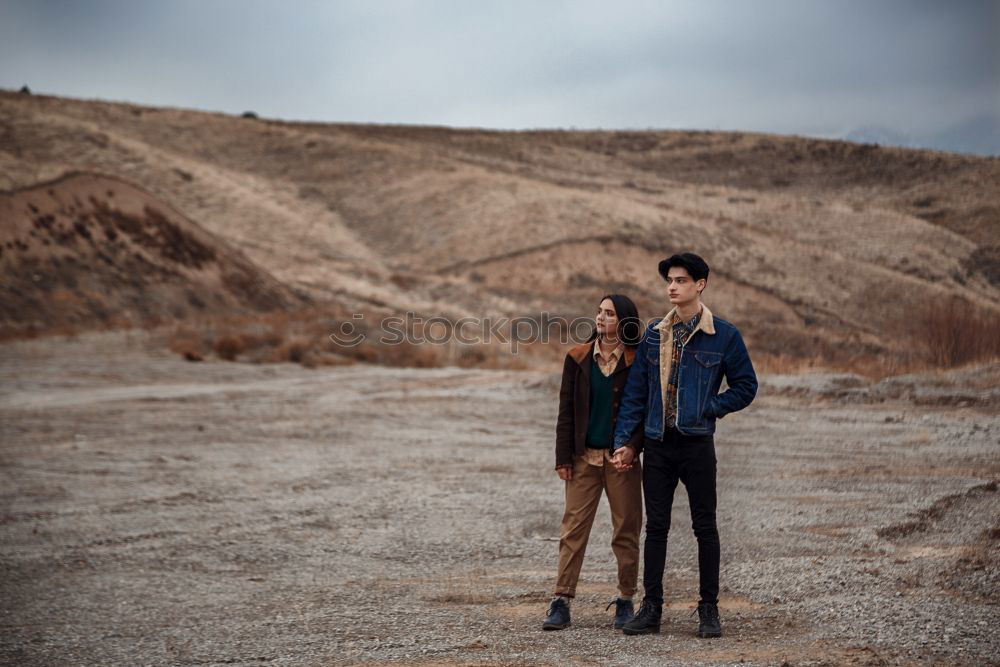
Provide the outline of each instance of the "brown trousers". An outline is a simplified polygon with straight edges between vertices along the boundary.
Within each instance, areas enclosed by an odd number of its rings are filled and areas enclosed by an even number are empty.
[[[573,478],[565,484],[565,509],[560,534],[558,576],[554,594],[574,598],[592,525],[602,493],[606,493],[611,513],[613,530],[612,549],[618,563],[618,586],[621,595],[632,596],[636,590],[639,560],[639,539],[642,523],[642,471],[638,459],[630,472],[618,472],[608,460],[602,467],[589,464],[581,457],[574,457]]]

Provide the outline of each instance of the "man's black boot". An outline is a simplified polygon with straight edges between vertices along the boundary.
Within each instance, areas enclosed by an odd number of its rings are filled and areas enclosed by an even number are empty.
[[[660,629],[662,612],[662,605],[658,605],[644,599],[636,616],[630,621],[624,624],[622,629],[624,634],[629,635],[635,635],[655,633],[659,633]]]
[[[552,601],[548,610],[548,615],[543,623],[543,630],[560,630],[570,626],[570,612],[569,607],[565,599],[561,597],[557,597]]]
[[[699,623],[698,637],[707,638],[721,637],[722,633],[722,629],[717,604],[705,602],[701,602],[698,607]]]
[[[628,600],[618,597],[606,606],[606,612],[614,604],[616,608],[616,612],[613,624],[615,629],[622,629],[624,625],[634,618],[634,606],[631,599]]]

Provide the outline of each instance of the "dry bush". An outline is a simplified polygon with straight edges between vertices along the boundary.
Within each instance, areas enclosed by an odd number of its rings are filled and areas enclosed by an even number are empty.
[[[254,350],[264,346],[268,343],[263,336],[255,332],[248,332],[247,331],[234,333],[234,337],[238,339],[239,345],[244,351]]]
[[[923,346],[928,361],[935,366],[947,368],[975,362],[989,361],[1000,358],[1000,314],[980,308],[964,300],[950,300],[944,303],[927,306],[917,319],[917,326],[912,329],[914,338]]]
[[[393,284],[405,290],[410,291],[414,289],[420,284],[421,280],[419,276],[415,274],[393,273],[389,279]]]
[[[174,328],[168,339],[170,349],[186,358],[200,360],[213,351],[221,359],[254,363],[293,362],[308,367],[347,365],[359,362],[401,367],[429,368],[450,366],[510,370],[540,370],[558,372],[567,347],[556,341],[549,343],[518,343],[515,353],[510,343],[494,340],[489,343],[469,344],[451,340],[443,342],[418,342],[426,332],[412,329],[408,340],[394,344],[383,340],[375,318],[356,320],[350,314],[331,306],[298,311],[193,318]],[[330,334],[340,331],[342,322],[351,322],[357,333],[364,334],[364,340],[356,345],[339,344]]]
[[[348,357],[356,361],[366,363],[374,363],[378,361],[378,354],[372,347],[366,346],[355,346],[357,347],[343,348],[343,354]]]
[[[193,329],[186,327],[175,327],[172,333],[169,335],[167,343],[170,350],[178,354],[188,361],[200,361],[204,359],[206,347],[203,336]]]
[[[213,349],[220,358],[230,361],[234,361],[240,353],[244,352],[245,348],[242,345],[242,338],[232,335],[225,335],[216,340]]]
[[[314,341],[303,337],[297,337],[290,341],[282,344],[275,348],[273,359],[275,361],[286,361],[296,363],[302,363],[311,350],[315,347]]]
[[[303,349],[302,353],[296,362],[303,366],[305,368],[311,368],[309,369],[317,368],[320,364],[320,356],[311,350]]]
[[[458,349],[456,357],[456,365],[463,368],[471,368],[481,366],[485,363],[488,358],[486,351],[482,349],[484,346],[476,345],[461,345]]]

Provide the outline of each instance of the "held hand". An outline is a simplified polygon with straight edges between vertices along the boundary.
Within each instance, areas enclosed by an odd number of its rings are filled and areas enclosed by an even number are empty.
[[[557,474],[562,481],[570,481],[573,475],[573,471],[572,467],[567,467],[563,466],[556,469]]]
[[[618,471],[625,472],[632,468],[635,460],[635,450],[629,446],[625,446],[618,449],[613,456],[612,461]]]
[[[622,464],[630,467],[634,464],[636,457],[636,453],[633,447],[626,445],[620,449],[620,455]]]

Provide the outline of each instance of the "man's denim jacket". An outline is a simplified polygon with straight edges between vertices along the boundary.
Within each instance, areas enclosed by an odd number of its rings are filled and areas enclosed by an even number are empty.
[[[701,320],[681,352],[678,379],[676,427],[681,434],[705,435],[714,433],[716,419],[747,407],[755,397],[758,385],[756,375],[741,335],[733,324],[712,315],[704,305]],[[627,444],[632,434],[643,424],[646,438],[662,440],[664,432],[664,411],[660,369],[661,355],[661,334],[669,336],[672,311],[666,317],[649,325],[636,351],[617,416],[614,440],[615,450]],[[729,388],[720,395],[719,390],[724,375]],[[672,350],[668,349],[663,352],[669,356]]]

